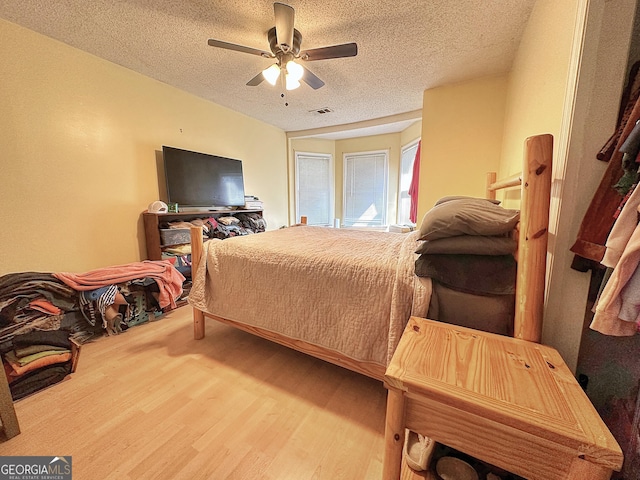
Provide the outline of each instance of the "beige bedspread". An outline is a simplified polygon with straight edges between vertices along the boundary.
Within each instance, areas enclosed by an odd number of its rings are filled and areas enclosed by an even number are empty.
[[[406,234],[301,226],[223,240],[212,240],[206,243],[198,271],[194,275],[188,302],[198,309],[234,321],[259,327],[338,352],[352,359],[387,366],[410,315],[426,316],[430,294],[430,281],[414,276],[418,231]]]

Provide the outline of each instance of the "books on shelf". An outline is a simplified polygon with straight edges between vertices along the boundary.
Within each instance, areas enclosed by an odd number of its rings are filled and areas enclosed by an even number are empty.
[[[263,208],[263,202],[258,199],[258,197],[252,196],[245,196],[245,209],[260,210],[264,209]]]

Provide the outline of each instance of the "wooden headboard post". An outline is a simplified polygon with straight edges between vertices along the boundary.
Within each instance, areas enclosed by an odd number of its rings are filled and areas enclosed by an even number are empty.
[[[497,181],[495,172],[487,173],[487,185],[486,196],[490,199],[496,199],[496,190],[510,187],[521,186],[521,214],[518,229],[518,248],[517,257],[518,263],[516,287],[516,307],[514,325],[514,337],[539,343],[541,339],[543,318],[546,275],[546,264],[551,187],[553,144],[553,135],[545,134],[526,138],[522,173]]]
[[[485,195],[487,199],[496,200],[496,189],[493,187],[496,181],[497,177],[496,172],[488,172],[486,179],[486,195]]]
[[[522,185],[521,211],[518,256],[518,270],[516,286],[516,312],[514,326],[514,337],[540,343],[542,330],[546,276],[546,265],[552,170],[553,136],[548,133],[527,138],[525,145]]]

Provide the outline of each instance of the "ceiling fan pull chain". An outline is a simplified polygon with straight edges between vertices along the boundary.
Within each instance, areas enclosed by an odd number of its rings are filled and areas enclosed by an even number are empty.
[[[281,80],[280,84],[282,90],[280,96],[283,100],[285,108],[289,105],[286,96],[286,81],[285,74],[284,70],[281,70],[280,80]]]

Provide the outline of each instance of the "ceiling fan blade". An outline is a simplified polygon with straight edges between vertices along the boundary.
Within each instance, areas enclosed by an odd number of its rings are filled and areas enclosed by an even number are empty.
[[[293,48],[294,26],[294,20],[295,14],[294,10],[291,6],[276,2],[274,4],[275,24],[277,43],[284,52],[286,53]]]
[[[310,71],[307,68],[303,67],[304,73],[301,79],[306,83],[312,88],[316,90],[320,88],[326,84],[318,77]]]
[[[307,50],[300,53],[300,58],[307,61],[311,61],[347,57],[352,57],[357,55],[357,43],[347,43],[343,44]]]
[[[261,71],[260,73],[259,73],[249,81],[245,84],[248,86],[256,86],[260,84],[264,80],[264,76]]]
[[[215,47],[247,53],[270,58],[275,57],[272,53],[250,47],[240,45],[213,39],[208,39],[208,45]]]

